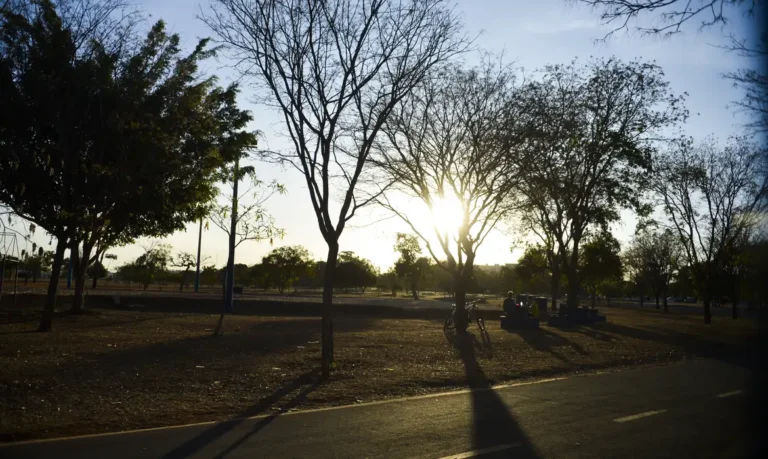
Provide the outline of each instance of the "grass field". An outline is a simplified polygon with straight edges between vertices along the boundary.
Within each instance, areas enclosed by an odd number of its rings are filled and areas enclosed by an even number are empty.
[[[225,322],[225,335],[213,339],[210,335],[218,317],[210,315],[95,310],[85,315],[56,317],[54,333],[35,334],[37,312],[0,311],[0,437],[3,441],[92,433],[222,419],[312,407],[363,402],[467,387],[464,366],[456,351],[445,338],[440,321],[379,319],[362,317],[338,318],[335,322],[337,368],[328,382],[317,381],[320,322],[318,318],[231,316]],[[637,365],[656,364],[705,356],[720,358],[742,355],[756,327],[753,321],[718,319],[706,327],[696,315],[664,315],[652,310],[607,309],[608,323],[589,327],[550,328],[514,333],[501,330],[496,323],[488,323],[493,349],[476,348],[477,363],[488,378],[497,383],[516,380]]]

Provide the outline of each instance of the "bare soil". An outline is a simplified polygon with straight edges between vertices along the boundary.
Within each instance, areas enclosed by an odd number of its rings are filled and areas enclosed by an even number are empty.
[[[39,311],[13,311],[6,308],[0,311],[0,440],[6,441],[93,433],[225,419],[297,409],[373,401],[468,387],[463,361],[443,333],[441,321],[363,317],[346,317],[335,320],[337,367],[329,381],[318,381],[320,318],[228,316],[223,337],[211,337],[217,315],[103,310],[94,310],[84,315],[57,315],[52,334],[35,333]],[[726,359],[742,355],[758,326],[753,321],[716,318],[709,327],[694,315],[664,315],[653,310],[607,309],[607,324],[510,332],[502,331],[496,322],[487,324],[492,347],[477,345],[475,358],[488,379],[496,383],[641,365],[662,364],[688,358],[711,357]],[[479,339],[478,329],[473,326],[470,330]]]

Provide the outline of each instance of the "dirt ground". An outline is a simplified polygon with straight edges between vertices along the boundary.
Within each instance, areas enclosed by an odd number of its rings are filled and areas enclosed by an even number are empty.
[[[444,336],[441,321],[379,319],[370,317],[338,318],[335,322],[337,367],[329,381],[318,381],[320,322],[319,318],[238,316],[227,317],[224,336],[210,337],[218,317],[212,315],[99,310],[83,315],[60,315],[54,320],[54,333],[35,333],[38,311],[20,312],[0,309],[0,440],[5,441],[103,432],[223,419],[305,408],[364,402],[466,387],[465,369],[457,352]],[[718,318],[708,327],[695,315],[664,315],[652,310],[607,309],[608,323],[587,327],[548,328],[511,333],[501,330],[497,323],[487,323],[492,347],[477,345],[475,358],[487,377],[495,383],[640,365],[661,364],[687,358],[708,357],[725,358],[743,354],[757,326],[753,321]]]

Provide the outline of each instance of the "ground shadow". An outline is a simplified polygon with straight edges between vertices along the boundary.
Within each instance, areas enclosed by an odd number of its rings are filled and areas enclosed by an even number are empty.
[[[495,448],[500,448],[506,445],[511,447],[490,455],[486,455],[482,457],[499,457],[536,458],[541,457],[534,446],[497,392],[491,389],[492,383],[485,375],[475,356],[475,343],[478,339],[471,333],[455,335],[454,345],[458,352],[464,365],[467,383],[471,389],[473,418],[472,435],[473,450],[489,450]]]
[[[682,347],[686,353],[698,357],[716,359],[727,363],[748,367],[753,346],[731,345],[715,339],[710,339],[697,335],[679,332],[670,332],[669,330],[652,327],[646,328],[635,328],[608,322],[602,324],[574,327],[573,330],[587,334],[591,336],[595,333],[611,333],[635,339],[658,342],[671,346]]]
[[[570,347],[576,352],[581,355],[588,355],[588,352],[579,344],[571,341],[560,335],[543,328],[536,329],[524,329],[516,331],[528,345],[537,350],[549,353],[557,359],[567,363],[571,363],[569,359],[556,350],[557,348],[566,347]]]
[[[179,459],[191,456],[223,435],[245,422],[248,418],[262,414],[273,406],[295,391],[301,391],[281,406],[281,411],[262,418],[242,436],[224,449],[214,458],[222,458],[237,448],[243,443],[269,424],[283,412],[299,404],[310,393],[318,387],[320,382],[318,369],[303,374],[294,380],[282,386],[270,395],[245,410],[231,420],[215,424],[208,429],[162,456],[165,459]]]

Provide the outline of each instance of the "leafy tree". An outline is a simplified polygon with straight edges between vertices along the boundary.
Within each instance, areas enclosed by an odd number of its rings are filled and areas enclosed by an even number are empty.
[[[0,105],[4,106],[0,120],[0,199],[21,216],[39,225],[58,240],[52,275],[40,330],[50,330],[58,278],[66,247],[71,249],[75,281],[74,310],[82,309],[86,268],[110,247],[127,243],[140,236],[162,236],[184,227],[185,223],[199,217],[201,204],[214,198],[216,173],[227,156],[226,145],[237,126],[236,87],[217,88],[213,77],[200,78],[198,63],[214,54],[203,39],[189,56],[181,56],[178,35],[168,35],[162,22],[156,23],[140,44],[128,27],[113,28],[111,33],[97,33],[101,26],[115,21],[102,21],[89,31],[79,29],[83,22],[61,20],[69,10],[61,7],[75,0],[60,2],[39,1],[21,15],[3,10],[0,37]]]
[[[757,230],[761,216],[768,208],[768,176],[764,172],[766,149],[751,142],[745,137],[730,138],[727,145],[721,147],[711,139],[699,145],[686,141],[659,156],[652,186],[668,218],[668,225],[682,245],[683,261],[692,268],[697,290],[703,296],[705,324],[711,323],[711,302],[720,296],[718,276],[728,264],[729,260],[743,252],[752,233]]]
[[[648,211],[638,190],[642,190],[647,179],[653,153],[664,130],[686,118],[687,114],[682,105],[682,98],[672,94],[660,68],[655,64],[636,62],[624,63],[614,59],[592,61],[585,65],[570,64],[545,67],[541,80],[529,83],[519,96],[531,109],[521,113],[539,120],[527,134],[525,143],[511,150],[519,160],[520,175],[526,180],[518,180],[517,193],[511,194],[526,215],[552,245],[552,252],[559,257],[568,282],[568,306],[576,307],[581,286],[579,272],[580,244],[590,228],[606,228],[612,222],[618,220],[620,208],[633,208],[642,216]]]
[[[209,285],[207,286],[215,285],[219,283],[219,271],[216,267],[212,266],[204,266],[201,271],[200,282],[204,285]]]
[[[379,204],[405,222],[424,244],[433,261],[452,276],[457,312],[455,319],[457,331],[463,334],[469,324],[465,307],[467,289],[472,278],[477,251],[487,236],[513,209],[502,197],[513,191],[514,181],[510,179],[515,164],[503,153],[505,145],[515,142],[520,128],[514,125],[518,117],[517,106],[512,105],[514,93],[514,76],[508,68],[487,60],[478,68],[466,69],[452,67],[436,72],[416,88],[415,94],[398,105],[383,126],[384,138],[376,150],[374,161],[383,178],[377,182],[382,193],[376,200]],[[416,219],[425,213],[431,214],[431,224],[419,225]],[[410,200],[415,205],[400,206],[402,200]]]
[[[500,268],[499,275],[499,279],[502,292],[505,292],[519,289],[520,281],[517,271],[516,266],[505,265]]]
[[[92,280],[92,289],[95,289],[97,285],[98,279],[102,278],[107,276],[108,272],[100,260],[97,260],[89,266],[87,270],[87,274]]]
[[[656,309],[659,309],[659,297],[663,297],[664,313],[668,312],[667,298],[671,281],[680,264],[682,248],[676,235],[668,229],[663,231],[646,228],[639,231],[632,242],[631,249],[638,260],[639,267],[643,272],[643,276],[651,289],[655,298]]]
[[[27,271],[34,284],[41,275],[42,272],[50,269],[51,261],[53,257],[53,252],[49,251],[45,251],[43,247],[33,247],[32,253],[25,256],[22,263],[23,268]]]
[[[514,269],[514,274],[520,289],[524,292],[541,292],[547,289],[549,282],[549,264],[546,250],[542,245],[528,246],[523,255],[518,261]]]
[[[345,289],[358,288],[363,292],[369,287],[376,286],[377,276],[376,270],[369,260],[358,257],[351,251],[345,251],[340,253],[338,258],[336,287]]]
[[[118,272],[121,277],[130,281],[140,283],[145,291],[153,282],[163,279],[166,274],[168,265],[171,259],[171,249],[169,245],[154,243],[144,248],[145,252],[132,262],[125,265],[119,268]]]
[[[391,291],[392,297],[396,297],[398,291],[402,290],[403,286],[400,282],[400,277],[394,269],[391,270],[379,275],[377,279],[377,286],[379,289],[383,289]]]
[[[314,267],[314,264],[310,257],[308,250],[301,246],[283,246],[275,249],[262,259],[261,265],[268,274],[271,281],[277,288],[280,294],[293,285],[300,277],[310,275]]]
[[[193,254],[186,252],[178,252],[169,262],[170,266],[183,269],[180,274],[180,279],[179,292],[182,292],[184,286],[189,280],[189,276],[192,272],[191,270],[197,266],[197,260]],[[206,256],[201,259],[200,264],[203,265],[210,261],[210,256]]]
[[[419,239],[415,236],[403,233],[397,233],[396,243],[394,248],[400,255],[399,259],[395,262],[395,271],[398,276],[407,278],[411,291],[413,300],[419,300],[418,293],[420,284],[426,277],[429,271],[430,261],[428,258],[420,256],[421,250]]]
[[[618,240],[609,232],[601,232],[587,240],[581,253],[580,267],[582,281],[591,295],[592,308],[595,308],[595,299],[598,292],[602,292],[604,286],[614,284],[623,277],[623,267],[620,255],[621,248]]]
[[[333,362],[332,296],[341,235],[347,223],[369,199],[358,199],[355,192],[368,159],[376,136],[395,105],[410,93],[432,67],[446,60],[466,47],[463,37],[457,36],[460,26],[457,16],[440,0],[310,0],[216,0],[214,8],[204,20],[230,48],[241,65],[245,76],[256,78],[268,91],[267,102],[278,108],[284,118],[293,149],[286,152],[274,152],[270,157],[293,166],[303,174],[321,233],[328,247],[323,292],[322,345],[322,376],[328,378]],[[342,202],[338,208],[332,204],[338,195]]]

